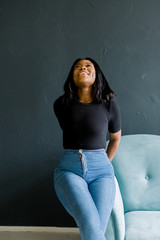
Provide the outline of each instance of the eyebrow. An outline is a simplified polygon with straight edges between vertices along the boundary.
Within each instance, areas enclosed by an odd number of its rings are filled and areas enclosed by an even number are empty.
[[[91,62],[87,62],[84,64],[88,64],[93,65]],[[83,65],[80,63],[76,63],[76,65]]]

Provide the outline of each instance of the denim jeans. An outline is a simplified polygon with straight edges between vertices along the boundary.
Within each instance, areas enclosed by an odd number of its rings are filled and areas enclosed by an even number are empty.
[[[114,170],[112,165],[104,149],[89,150],[81,149],[75,150],[69,149],[65,149],[57,166],[54,173],[54,185],[56,193],[60,201],[64,207],[68,212],[74,219],[80,231],[81,240],[106,240],[105,233],[107,225],[111,212],[114,203],[115,195],[115,187]]]

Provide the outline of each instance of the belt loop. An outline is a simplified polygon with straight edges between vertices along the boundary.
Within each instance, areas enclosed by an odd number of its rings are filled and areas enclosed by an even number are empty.
[[[79,149],[79,153],[83,154],[82,153],[82,149]]]

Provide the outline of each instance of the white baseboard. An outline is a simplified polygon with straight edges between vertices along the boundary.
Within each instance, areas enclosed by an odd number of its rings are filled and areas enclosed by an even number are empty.
[[[0,239],[3,240],[80,240],[80,234],[78,228],[74,228],[54,227],[42,227],[24,226],[0,226]]]

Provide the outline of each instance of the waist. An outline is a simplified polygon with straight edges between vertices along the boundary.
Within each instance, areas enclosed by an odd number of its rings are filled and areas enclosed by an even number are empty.
[[[84,153],[82,152],[87,153],[96,153],[94,152],[105,153],[106,152],[104,148],[99,148],[101,149],[64,149],[64,152],[68,153],[66,152],[80,153]]]

